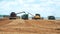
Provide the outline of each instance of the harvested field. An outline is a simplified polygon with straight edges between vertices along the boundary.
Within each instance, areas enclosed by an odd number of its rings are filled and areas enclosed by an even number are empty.
[[[60,20],[27,20],[18,19],[14,20],[0,20],[0,34],[60,34]]]

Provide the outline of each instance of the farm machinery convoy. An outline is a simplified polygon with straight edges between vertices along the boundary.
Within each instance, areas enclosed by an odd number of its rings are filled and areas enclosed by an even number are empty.
[[[28,12],[28,14],[27,14],[23,11],[24,12],[14,13],[16,12],[11,12],[9,18],[10,19],[17,19],[17,14],[25,13],[21,16],[22,19],[27,20],[29,19],[29,14],[33,16],[32,19],[38,20],[39,19],[44,19],[43,16],[42,18],[40,14],[35,14],[35,16],[32,14]],[[48,16],[48,19],[51,20],[55,20],[55,17],[53,16]],[[20,18],[20,17],[19,16],[19,18]]]
[[[35,14],[35,16],[32,14],[28,12],[28,14],[27,14],[24,12],[14,13],[16,12],[11,12],[11,15],[10,13],[9,19],[17,19],[17,14],[25,13],[20,17],[25,20],[26,20],[30,19],[28,18],[29,16],[29,14],[33,16],[32,19],[42,19],[40,15],[41,14]]]

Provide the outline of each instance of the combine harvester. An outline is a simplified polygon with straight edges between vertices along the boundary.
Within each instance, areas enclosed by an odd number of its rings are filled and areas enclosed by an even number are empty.
[[[20,13],[11,12],[10,17],[9,15],[9,19],[17,19],[17,14],[26,13],[24,12],[18,12]]]
[[[31,19],[36,19],[34,20],[40,19],[44,19],[39,15],[41,14],[35,14],[35,16]]]

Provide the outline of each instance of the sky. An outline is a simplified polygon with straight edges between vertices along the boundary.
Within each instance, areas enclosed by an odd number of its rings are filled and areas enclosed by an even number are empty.
[[[16,12],[16,13],[24,11],[28,14],[28,12],[34,15],[34,14],[38,13],[39,14],[43,17],[46,17],[52,15],[56,17],[60,17],[60,0],[0,0],[0,14],[3,15],[8,15],[12,12]],[[21,15],[20,13],[19,15]]]

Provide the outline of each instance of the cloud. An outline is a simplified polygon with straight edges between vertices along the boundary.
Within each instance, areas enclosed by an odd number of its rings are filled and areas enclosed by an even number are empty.
[[[35,2],[35,0],[24,0],[27,2],[32,3],[30,2]]]
[[[41,2],[45,2],[49,0],[40,0]]]
[[[47,14],[47,16],[53,13],[53,12],[57,14],[58,12],[56,11],[60,11],[60,7],[59,9],[60,5],[60,0],[0,0],[0,12],[5,12],[6,10],[6,14],[8,12],[16,11],[15,12],[25,11],[26,13],[26,11],[32,13],[33,14],[38,13],[44,16],[45,15],[46,16]],[[45,14],[42,14],[43,13]]]
[[[60,2],[60,0],[54,0],[52,1],[59,2]]]

